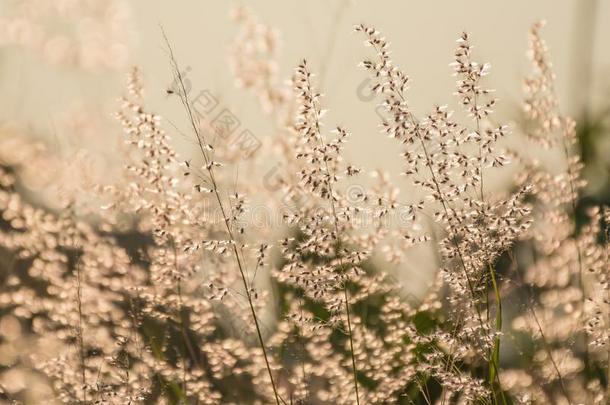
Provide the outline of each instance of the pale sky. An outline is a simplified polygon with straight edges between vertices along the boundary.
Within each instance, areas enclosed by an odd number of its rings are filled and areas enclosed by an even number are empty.
[[[564,110],[576,112],[588,98],[607,100],[610,66],[610,2],[589,0],[448,1],[256,1],[246,3],[262,22],[277,29],[282,45],[278,61],[280,74],[287,78],[301,58],[307,58],[325,97],[322,102],[330,111],[326,117],[327,128],[340,123],[353,133],[346,158],[367,170],[381,168],[397,174],[402,168],[399,145],[379,134],[374,102],[359,99],[357,89],[367,76],[356,64],[372,52],[353,31],[354,24],[366,23],[379,29],[391,41],[395,62],[413,79],[409,99],[416,113],[423,114],[437,104],[455,106],[455,82],[450,66],[456,39],[464,29],[470,33],[476,59],[493,65],[488,85],[496,89],[499,99],[497,121],[510,123],[519,113],[523,76],[528,72],[527,33],[532,23],[540,19],[548,21],[544,32],[555,66],[558,90]],[[81,147],[90,153],[82,157],[115,166],[121,162],[115,152],[120,130],[111,115],[117,108],[117,98],[124,92],[125,74],[132,65],[140,66],[144,74],[148,107],[185,129],[184,114],[177,102],[165,93],[172,77],[160,28],[161,24],[171,40],[180,64],[190,69],[189,78],[195,88],[211,90],[258,137],[267,137],[273,125],[259,106],[256,98],[236,88],[228,64],[229,46],[237,30],[228,15],[237,2],[142,0],[87,0],[84,12],[70,0],[45,1],[41,0],[7,1],[0,2],[0,147],[6,147],[2,141],[14,136],[35,136],[45,141],[61,156],[70,160]],[[67,43],[80,43],[80,63],[50,62],[47,55],[66,55]],[[192,146],[166,125],[181,153],[188,157]],[[590,83],[586,71],[589,64],[592,77]],[[104,67],[95,66],[101,60]]]

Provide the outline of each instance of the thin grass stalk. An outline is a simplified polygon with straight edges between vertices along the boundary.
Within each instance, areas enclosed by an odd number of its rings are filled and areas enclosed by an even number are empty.
[[[426,147],[424,139],[419,130],[418,121],[412,112],[408,111],[406,114],[415,128],[415,134],[421,145],[424,153],[426,165],[430,173],[433,183],[435,187],[444,212],[447,218],[450,218],[449,213],[449,209],[441,191],[439,183],[433,169],[433,167],[430,156]],[[476,300],[476,291],[467,269],[461,250],[459,243],[455,238],[451,238],[451,241],[454,245],[465,277],[467,281],[468,287],[473,299]],[[481,312],[478,306],[474,305],[480,325],[484,329],[485,322],[483,321]],[[393,91],[403,102],[407,102],[402,92],[397,89]],[[493,364],[493,368],[497,369],[496,359],[492,357],[490,360]],[[490,387],[495,400],[495,393],[493,387],[493,381],[490,381]],[[376,45],[372,43],[372,47],[379,53],[382,50]],[[483,195],[482,185],[480,189],[482,195]],[[480,174],[482,176],[482,170]]]
[[[76,270],[77,292],[77,301],[78,317],[77,338],[79,349],[79,355],[81,376],[83,396],[82,403],[87,405],[86,380],[85,351],[83,337],[83,322],[82,299],[81,271],[80,266],[80,255],[77,259],[75,266]]]
[[[490,354],[489,383],[495,398],[494,382],[497,382],[503,404],[507,403],[499,378],[500,347],[500,336],[494,336],[494,345],[491,353]],[[495,270],[492,265],[488,263],[488,268],[497,305],[495,325],[497,332],[501,331],[502,327],[502,303],[501,296],[495,276]]]
[[[205,139],[201,133],[194,117],[182,75],[169,40],[162,27],[160,27],[169,51],[170,61],[172,68],[180,86],[178,93],[185,108],[191,125],[197,140],[198,145],[206,166],[206,170],[210,178],[214,194],[221,212],[227,233],[229,237],[229,241],[232,246],[242,283],[244,287],[250,310],[257,334],[258,340],[262,351],[275,399],[277,405],[281,403],[286,404],[279,394],[277,390],[261,331],[257,315],[254,306],[250,290],[234,236],[232,231],[229,217],[227,216],[225,207],[220,196],[216,180],[214,174],[213,167],[209,164],[210,160],[204,148]]]
[[[567,162],[567,167],[568,181],[571,193],[570,200],[570,205],[572,217],[574,224],[574,235],[577,235],[576,223],[577,207],[576,209],[577,189],[574,183],[572,165],[571,163],[572,157],[569,146],[571,140],[568,137],[568,132],[565,127],[566,121],[562,114],[558,102],[555,106],[556,113],[560,120],[562,128],[561,144],[565,158]],[[582,293],[581,304],[584,311],[585,301],[585,294],[584,275],[582,259],[582,253],[580,245],[576,239],[575,241],[579,270],[579,285]],[[587,333],[585,333],[583,338],[584,342],[584,358],[585,368],[588,372],[590,367],[589,360],[589,346]],[[553,100],[559,100],[555,89],[554,80],[548,80],[548,88]]]
[[[560,388],[563,394],[566,398],[569,405],[573,405],[570,397],[565,386],[564,379],[558,366],[553,356],[552,351],[542,327],[539,319],[532,305],[526,305],[526,308],[530,311],[535,322],[542,341],[545,350],[557,375],[560,384]],[[522,276],[517,267],[517,272],[520,279],[521,285],[526,286]],[[536,253],[535,249],[532,249],[533,259],[536,263]],[[533,292],[530,284],[527,288],[533,298]],[[517,259],[510,252],[511,259],[514,261]]]
[[[605,251],[605,260],[607,268],[610,268],[610,257],[608,245],[610,241],[610,223],[606,220],[609,219],[610,215],[606,215],[604,222],[604,241],[606,246]],[[607,344],[607,362],[606,366],[607,370],[607,377],[606,398],[606,404],[610,403],[610,344]],[[607,313],[607,320],[609,326],[610,324],[610,310]],[[610,301],[610,296],[606,296],[609,303]]]
[[[495,391],[494,384],[497,382],[503,402],[506,405],[506,399],[503,392],[499,378],[500,350],[500,336],[494,336],[494,344],[490,354],[489,369],[489,383],[495,399]],[[495,270],[489,261],[487,265],[491,279],[497,307],[495,324],[497,333],[501,332],[502,326],[502,304],[501,295],[496,281]],[[483,165],[482,146],[479,142],[479,190],[481,202],[485,203],[484,192],[484,182]],[[480,141],[480,119],[477,107],[477,93],[475,90],[473,99],[474,103],[476,131]],[[487,297],[485,300],[487,308],[487,319],[489,319],[489,300]]]
[[[349,306],[349,292],[347,287],[347,283],[343,282],[343,290],[348,330],[348,336],[350,347],[350,353],[352,365],[353,377],[357,405],[360,405],[359,396],[359,392],[357,374],[357,368],[354,351],[353,339],[351,321],[351,316]],[[338,218],[334,201],[335,198],[332,185],[330,179],[331,175],[328,163],[325,158],[323,159],[326,172],[326,185],[328,189],[331,208],[333,216],[333,221],[335,234],[335,238],[338,238],[339,233]],[[314,108],[316,131],[321,149],[324,148],[325,144],[320,128],[318,110]],[[339,254],[339,264],[342,271],[345,269],[342,257]],[[307,75],[307,87],[312,88],[309,77]]]

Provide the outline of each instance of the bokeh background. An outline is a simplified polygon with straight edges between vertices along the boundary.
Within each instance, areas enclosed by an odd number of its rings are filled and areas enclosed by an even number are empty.
[[[363,22],[376,27],[392,41],[394,59],[412,78],[410,101],[415,112],[422,115],[439,103],[456,107],[455,82],[450,65],[456,38],[465,30],[470,33],[477,60],[493,65],[487,84],[496,90],[500,100],[495,119],[509,124],[514,132],[509,145],[519,149],[523,77],[528,73],[527,34],[532,23],[543,18],[547,23],[544,34],[553,59],[561,108],[577,119],[580,150],[588,183],[579,206],[610,200],[610,29],[610,2],[593,0],[497,1],[400,1],[370,2],[345,0],[224,2],[192,0],[175,2],[159,0],[0,0],[0,165],[19,169],[21,191],[30,200],[51,210],[58,210],[66,193],[84,202],[90,201],[92,186],[109,183],[118,175],[123,162],[117,146],[122,142],[121,129],[113,116],[125,87],[125,75],[133,65],[141,68],[145,82],[147,107],[164,117],[166,130],[172,135],[176,149],[186,158],[195,154],[192,142],[180,133],[188,128],[180,102],[166,92],[171,86],[172,76],[163,30],[167,34],[177,58],[195,90],[208,90],[238,117],[243,126],[264,142],[278,127],[261,108],[256,97],[237,87],[230,66],[230,50],[239,27],[231,20],[231,12],[240,5],[248,6],[261,22],[275,29],[281,44],[277,59],[278,76],[288,79],[299,61],[306,57],[324,96],[328,127],[340,123],[353,133],[345,157],[367,171],[381,169],[398,174],[403,168],[396,143],[379,134],[376,102],[365,89],[366,75],[357,65],[367,53],[361,37],[353,34],[353,25]],[[435,270],[435,264],[422,264],[417,270],[407,269],[399,277],[414,292],[431,280],[421,270]],[[488,189],[509,189],[513,183],[510,174],[486,182]],[[564,163],[560,156],[537,151],[542,161],[550,168]],[[0,324],[0,333],[8,337],[15,326]],[[252,177],[253,187],[263,186],[261,176]],[[396,177],[405,194],[410,190]]]
[[[288,79],[299,60],[307,57],[324,97],[328,125],[342,124],[354,133],[346,150],[346,158],[366,170],[382,169],[399,174],[402,165],[395,142],[379,134],[375,100],[366,89],[366,74],[356,65],[368,53],[351,27],[363,21],[380,29],[392,42],[395,61],[411,76],[410,103],[419,115],[438,105],[456,107],[455,82],[450,66],[456,39],[464,29],[470,33],[477,61],[492,63],[492,72],[486,81],[499,97],[496,120],[511,124],[514,134],[508,142],[518,150],[523,78],[528,73],[527,32],[533,21],[546,20],[545,36],[553,59],[561,108],[577,118],[588,187],[583,200],[609,199],[610,139],[607,135],[610,112],[610,23],[610,3],[593,0],[486,2],[391,1],[382,3],[344,0],[295,2],[266,1],[240,2],[133,0],[3,0],[0,4],[0,159],[6,164],[22,166],[24,192],[39,203],[53,209],[61,206],[63,193],[69,193],[84,201],[91,198],[88,191],[96,184],[109,182],[123,164],[116,148],[121,141],[121,131],[113,115],[117,108],[117,98],[124,92],[125,74],[133,66],[141,67],[145,81],[147,106],[166,119],[165,127],[172,136],[176,147],[185,159],[193,155],[193,143],[180,133],[187,129],[181,104],[166,93],[173,79],[162,29],[166,32],[178,60],[195,91],[209,90],[259,139],[264,140],[278,127],[261,109],[256,97],[237,87],[230,66],[230,51],[238,29],[230,16],[237,6],[247,5],[260,22],[274,28],[280,41],[277,57],[278,76]],[[487,188],[498,190],[512,186],[511,174],[487,182]],[[561,158],[541,151],[535,152],[551,167],[561,164]],[[27,164],[33,153],[44,156],[44,168]],[[27,153],[19,145],[38,141]],[[260,175],[250,181],[262,182]]]
[[[464,29],[471,33],[478,59],[493,64],[489,81],[500,99],[499,110],[506,119],[518,120],[522,78],[527,71],[526,36],[531,23],[542,18],[548,22],[545,33],[558,77],[558,89],[563,108],[578,117],[598,118],[608,107],[610,56],[607,40],[610,36],[610,6],[607,2],[590,0],[487,2],[390,1],[383,4],[345,0],[329,1],[304,2],[254,1],[247,4],[262,22],[276,29],[282,42],[277,66],[282,76],[288,77],[299,59],[306,57],[318,75],[318,86],[323,89],[330,122],[338,122],[348,126],[355,134],[348,155],[373,167],[380,165],[399,165],[393,142],[378,136],[375,113],[370,103],[361,99],[358,89],[365,76],[356,65],[365,53],[361,39],[352,33],[352,25],[363,22],[376,26],[393,42],[395,60],[412,76],[411,101],[416,111],[422,113],[435,104],[452,104],[454,83],[450,68],[455,39]],[[225,101],[246,125],[256,129],[257,136],[264,137],[271,125],[257,106],[257,101],[236,87],[228,66],[229,47],[237,29],[229,15],[238,2],[135,0],[3,0],[0,4],[0,118],[3,128],[15,128],[53,144],[58,149],[81,146],[92,151],[112,154],[112,139],[118,131],[111,115],[116,109],[116,99],[123,91],[125,73],[130,66],[137,65],[143,69],[148,91],[147,100],[154,110],[176,122],[180,116],[179,105],[167,97],[165,89],[172,80],[160,26],[165,28],[181,64],[192,69],[189,75],[196,88],[208,88]],[[78,118],[90,128],[78,127]]]

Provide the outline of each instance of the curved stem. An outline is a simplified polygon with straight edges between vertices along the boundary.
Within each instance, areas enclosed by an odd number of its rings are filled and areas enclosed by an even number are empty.
[[[190,123],[194,133],[208,172],[212,186],[213,192],[218,203],[229,239],[232,246],[248,303],[257,334],[260,347],[262,351],[275,399],[277,405],[280,405],[280,399],[283,404],[286,404],[278,393],[265,346],[260,327],[259,322],[254,306],[250,290],[245,273],[244,268],[231,227],[230,220],[221,199],[214,173],[213,168],[210,164],[210,160],[205,150],[204,143],[204,139],[194,117],[183,78],[169,41],[162,27],[161,28],[164,38],[168,47],[171,64],[177,79],[180,86],[179,93],[182,102],[187,112]]]

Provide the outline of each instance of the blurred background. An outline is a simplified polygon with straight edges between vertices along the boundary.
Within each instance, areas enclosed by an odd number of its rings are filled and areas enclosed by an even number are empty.
[[[244,127],[264,143],[278,126],[261,108],[256,96],[238,87],[231,69],[231,52],[239,27],[231,17],[241,2],[184,1],[177,3],[158,0],[3,0],[0,4],[0,163],[20,169],[22,191],[31,200],[50,209],[60,209],[66,195],[90,204],[92,186],[111,183],[124,163],[118,147],[123,141],[121,130],[113,115],[119,106],[117,100],[125,91],[125,75],[133,65],[142,68],[148,108],[161,115],[179,153],[186,160],[195,154],[181,104],[167,92],[173,81],[163,30],[169,39],[182,70],[194,92],[207,91],[234,114]],[[494,88],[499,99],[494,120],[511,126],[510,146],[519,150],[523,78],[528,74],[527,35],[532,23],[543,18],[547,23],[544,33],[554,65],[561,108],[576,118],[588,187],[582,199],[583,204],[609,199],[610,136],[610,50],[606,38],[610,38],[610,3],[593,0],[486,2],[388,1],[381,4],[346,0],[320,1],[303,2],[255,1],[246,3],[259,22],[273,28],[278,39],[277,77],[289,79],[297,62],[306,57],[315,75],[317,86],[324,94],[327,128],[342,124],[353,133],[346,151],[346,159],[367,171],[385,169],[408,196],[408,187],[397,175],[403,168],[396,143],[379,133],[379,118],[375,110],[378,102],[367,89],[367,76],[357,64],[370,54],[352,28],[355,24],[366,23],[377,28],[391,41],[394,61],[411,76],[410,103],[417,115],[425,114],[438,104],[459,110],[451,66],[455,41],[463,30],[470,33],[476,61],[492,63],[491,75],[486,78],[487,87]],[[487,187],[496,191],[509,188],[514,183],[510,172],[487,183]],[[562,157],[542,151],[535,152],[551,169],[562,164]],[[263,186],[270,176],[255,176],[249,180],[254,188]],[[261,173],[273,174],[274,162],[267,162]]]
[[[394,61],[413,79],[408,98],[416,114],[423,115],[437,105],[457,106],[451,66],[455,42],[463,30],[469,32],[476,60],[493,65],[487,86],[496,89],[499,100],[494,120],[509,124],[513,131],[510,146],[519,149],[523,80],[531,68],[526,54],[528,29],[539,19],[548,21],[544,32],[557,76],[557,88],[562,110],[572,115],[578,123],[579,146],[589,184],[581,198],[580,207],[610,201],[610,70],[610,2],[590,0],[561,0],[496,2],[474,1],[455,2],[415,1],[360,2],[347,0],[222,2],[192,0],[177,2],[154,0],[0,0],[0,166],[14,168],[19,172],[21,192],[36,204],[52,210],[62,208],[63,196],[69,195],[86,202],[94,185],[110,183],[124,163],[118,147],[123,142],[121,130],[113,115],[119,106],[117,100],[125,91],[125,75],[135,65],[143,72],[147,108],[163,116],[164,126],[184,159],[196,154],[191,141],[180,133],[188,131],[182,107],[168,92],[173,80],[163,30],[168,38],[190,86],[196,91],[204,90],[212,94],[262,143],[277,130],[277,124],[262,110],[257,97],[237,87],[229,57],[238,29],[230,16],[237,6],[247,5],[259,22],[273,28],[280,40],[277,58],[277,76],[288,80],[298,62],[306,57],[317,77],[315,82],[324,95],[327,128],[340,123],[353,133],[345,157],[368,172],[379,168],[396,174],[403,170],[396,142],[379,134],[376,101],[367,90],[366,74],[356,65],[370,52],[362,47],[362,37],[353,34],[353,25],[364,22],[377,28],[391,41]],[[510,174],[485,183],[490,189],[503,190],[513,185]],[[561,157],[542,153],[541,158],[548,167],[563,163]],[[252,188],[265,186],[261,176],[252,177]],[[425,280],[409,281],[424,286]]]
[[[361,84],[366,77],[356,65],[364,54],[361,39],[352,34],[352,26],[363,21],[376,27],[392,40],[395,60],[412,77],[411,102],[416,111],[423,113],[435,104],[453,104],[454,79],[449,68],[456,37],[465,29],[471,34],[477,59],[492,63],[491,87],[497,90],[502,119],[518,120],[522,78],[527,71],[526,36],[531,23],[542,18],[548,22],[545,34],[554,61],[562,107],[595,132],[586,136],[597,137],[608,109],[610,50],[605,39],[610,37],[610,3],[591,0],[514,1],[509,4],[474,1],[459,4],[432,1],[371,3],[342,0],[338,1],[280,2],[255,1],[247,3],[260,21],[276,29],[282,44],[277,64],[280,76],[288,78],[297,62],[305,56],[318,76],[318,84],[324,93],[330,121],[346,125],[355,133],[347,155],[371,169],[381,165],[393,172],[400,168],[393,142],[378,136],[373,100]],[[180,116],[179,105],[168,98],[165,90],[172,79],[160,27],[164,27],[182,66],[189,68],[190,78],[197,88],[209,89],[226,103],[245,125],[256,129],[256,137],[264,137],[271,126],[256,104],[256,100],[237,88],[228,67],[228,52],[236,30],[230,19],[230,12],[239,2],[184,1],[178,4],[163,1],[85,0],[3,0],[0,5],[0,135],[4,141],[16,132],[41,139],[61,153],[93,153],[95,166],[113,165],[113,148],[118,129],[111,115],[116,108],[116,98],[122,93],[125,73],[131,65],[142,67],[148,91],[147,101],[154,110],[176,122]],[[608,170],[591,168],[593,190],[599,193]],[[586,151],[591,154],[600,149],[608,150],[606,145],[597,145]]]

